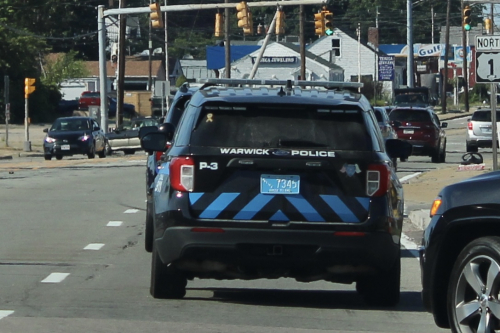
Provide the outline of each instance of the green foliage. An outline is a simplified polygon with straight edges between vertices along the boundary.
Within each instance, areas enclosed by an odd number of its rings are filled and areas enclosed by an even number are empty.
[[[44,85],[60,88],[63,81],[67,79],[85,77],[90,75],[90,73],[85,66],[84,62],[76,59],[76,51],[71,51],[66,54],[58,54],[46,59],[43,70],[43,75],[41,80]]]

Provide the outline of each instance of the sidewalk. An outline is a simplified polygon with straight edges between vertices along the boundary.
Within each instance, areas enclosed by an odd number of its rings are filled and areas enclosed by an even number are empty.
[[[26,130],[24,125],[12,124],[8,124],[8,132],[5,124],[0,124],[0,159],[12,159],[18,157],[43,157],[43,141],[45,137],[44,128],[49,128],[51,124],[31,124],[28,129],[28,141],[31,142],[31,151],[24,151],[24,144],[26,140]],[[7,138],[9,142],[5,142]],[[6,135],[6,134],[8,134],[8,139]]]

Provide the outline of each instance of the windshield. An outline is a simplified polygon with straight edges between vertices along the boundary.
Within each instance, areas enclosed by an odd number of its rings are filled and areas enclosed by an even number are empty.
[[[394,110],[390,113],[389,117],[391,121],[415,122],[430,122],[431,118],[429,112],[425,111],[416,110],[408,109],[410,110],[401,109],[399,110]]]
[[[50,129],[50,131],[75,131],[88,130],[90,129],[90,125],[87,119],[82,119],[62,118],[58,118],[52,125]]]
[[[425,95],[423,94],[404,94],[400,95],[395,96],[395,103],[396,105],[401,104],[425,104],[428,102]]]
[[[228,147],[276,148],[283,147],[326,147],[339,150],[372,150],[371,140],[366,128],[361,111],[356,109],[347,110],[343,109],[339,110],[322,108],[315,106],[289,106],[275,105],[267,107],[249,105],[232,107],[224,106],[217,106],[205,107],[201,113],[191,138],[191,144],[197,146]]]

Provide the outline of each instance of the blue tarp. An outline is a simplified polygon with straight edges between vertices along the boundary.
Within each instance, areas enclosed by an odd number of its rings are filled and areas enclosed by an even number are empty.
[[[216,69],[220,69],[225,67],[225,46],[213,46],[206,48],[207,65],[207,69],[211,70]],[[241,58],[259,49],[262,46],[256,45],[231,45],[230,50],[231,51],[230,58],[232,62]]]

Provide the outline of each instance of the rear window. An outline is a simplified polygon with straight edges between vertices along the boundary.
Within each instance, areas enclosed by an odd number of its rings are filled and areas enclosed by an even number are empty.
[[[82,94],[82,97],[91,98],[100,98],[100,92],[87,92]]]
[[[417,122],[429,122],[431,121],[431,117],[429,113],[430,112],[425,111],[415,110],[407,109],[409,110],[402,109],[398,109],[400,110],[394,110],[390,113],[389,117],[391,121]]]
[[[491,110],[486,110],[482,111],[477,111],[473,113],[472,117],[472,121],[478,121],[491,122]],[[500,113],[498,110],[496,114],[497,120],[498,121],[500,121]]]
[[[312,148],[321,147],[339,150],[348,150],[369,151],[373,150],[370,136],[366,128],[362,111],[354,108],[349,109],[328,107],[300,105],[267,105],[247,105],[243,106],[231,105],[208,105],[203,108],[191,136],[191,144],[195,146],[224,147],[279,148]]]

